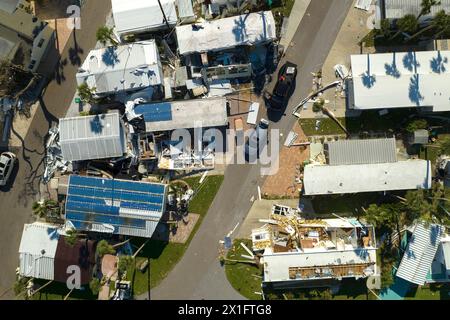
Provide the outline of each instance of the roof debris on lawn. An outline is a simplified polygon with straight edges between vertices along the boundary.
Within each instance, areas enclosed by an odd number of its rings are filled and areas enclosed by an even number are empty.
[[[441,236],[443,236],[445,228],[442,225],[432,224],[426,227],[424,223],[418,223],[415,227],[411,238],[409,242],[397,271],[396,276],[403,279],[418,285],[424,285],[428,274],[441,242]]]

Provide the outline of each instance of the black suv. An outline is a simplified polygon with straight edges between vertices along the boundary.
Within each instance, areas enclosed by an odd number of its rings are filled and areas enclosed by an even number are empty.
[[[268,97],[266,95],[266,104],[268,108],[281,111],[286,105],[294,91],[296,78],[297,74],[297,67],[294,63],[286,62],[279,70],[277,82],[273,91],[273,94]]]

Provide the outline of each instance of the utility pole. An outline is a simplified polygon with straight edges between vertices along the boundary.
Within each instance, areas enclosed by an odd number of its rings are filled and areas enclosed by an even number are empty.
[[[167,20],[167,18],[164,11],[161,3],[160,0],[158,0],[158,3],[164,19],[164,21],[168,29],[170,29],[170,26]]]

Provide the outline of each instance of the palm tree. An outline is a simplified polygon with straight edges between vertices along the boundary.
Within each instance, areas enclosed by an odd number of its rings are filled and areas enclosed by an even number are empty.
[[[385,38],[389,38],[389,37],[391,34],[391,22],[387,19],[382,19],[380,23],[380,34]]]
[[[57,201],[51,200],[48,199],[41,202],[34,202],[32,206],[33,213],[39,217],[41,218],[49,216],[53,216],[55,213],[59,214],[59,206]]]
[[[65,243],[72,247],[74,246],[78,239],[79,234],[78,233],[76,229],[71,229],[67,231],[66,232],[66,236],[64,237]]]
[[[98,255],[100,258],[107,254],[115,254],[115,250],[112,245],[110,245],[106,240],[102,240],[97,244],[97,248],[96,251]]]
[[[411,36],[408,40],[409,41],[416,38],[426,32],[432,29],[435,29],[440,31],[444,31],[448,29],[449,21],[449,17],[444,10],[440,10],[436,15],[431,22],[430,25]]]
[[[417,31],[417,30],[419,26],[417,18],[413,15],[412,14],[408,14],[398,20],[397,22],[397,26],[398,30],[390,39],[391,40],[395,38],[401,33],[407,33],[412,34]]]
[[[417,18],[418,19],[421,17],[430,13],[433,6],[440,5],[441,3],[441,1],[437,0],[422,0],[421,5],[421,10]]]
[[[102,26],[97,30],[96,35],[97,41],[99,41],[102,45],[106,46],[109,41],[113,46],[119,45],[117,44],[119,43],[115,40],[114,35],[113,29],[106,26]]]
[[[95,99],[94,95],[96,88],[91,88],[86,84],[88,83],[82,83],[77,87],[77,91],[79,96],[81,100],[82,101],[86,103],[91,103],[95,102],[96,99]]]

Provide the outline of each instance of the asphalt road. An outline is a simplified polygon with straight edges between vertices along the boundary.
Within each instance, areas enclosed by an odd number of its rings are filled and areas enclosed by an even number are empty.
[[[19,259],[18,251],[24,223],[33,222],[31,207],[34,201],[39,199],[39,183],[44,169],[42,163],[44,152],[45,137],[52,122],[64,116],[75,93],[76,84],[75,77],[78,67],[85,58],[90,49],[95,47],[96,39],[96,31],[106,20],[107,16],[111,9],[111,0],[96,0],[87,2],[81,11],[81,29],[73,33],[62,54],[55,77],[48,85],[43,95],[42,102],[42,109],[37,110],[26,136],[21,138],[24,147],[15,151],[19,160],[18,165],[12,185],[0,191],[0,299],[10,299],[14,297],[11,288],[15,280],[15,270],[18,266]]]
[[[219,241],[238,223],[244,220],[252,204],[250,199],[257,196],[257,186],[262,184],[264,180],[260,173],[260,167],[256,165],[229,165],[226,170],[224,181],[206,217],[180,262],[174,268],[165,280],[156,288],[150,292],[150,299],[160,300],[169,299],[206,299],[213,300],[244,299],[241,295],[231,287],[227,280],[223,268],[219,265],[218,255]],[[312,89],[312,77],[311,72],[317,72],[324,62],[334,42],[338,32],[352,3],[352,0],[313,0],[310,5],[293,39],[294,45],[288,49],[285,56],[281,62],[280,66],[287,60],[297,64],[299,68],[296,90],[291,99],[285,115],[276,122],[271,123],[270,128],[278,128],[283,135],[280,139],[281,146],[287,134],[292,128],[296,120],[291,114],[293,106],[306,96]],[[137,298],[148,299],[149,295],[145,294]]]

